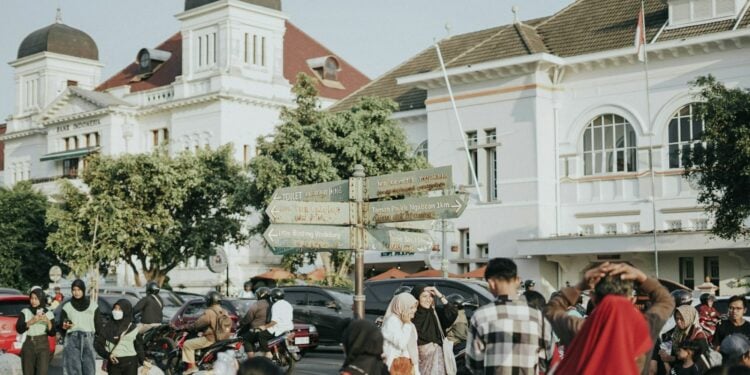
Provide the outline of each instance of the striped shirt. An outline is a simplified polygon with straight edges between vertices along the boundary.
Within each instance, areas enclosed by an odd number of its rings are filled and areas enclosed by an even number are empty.
[[[474,374],[524,374],[533,375],[546,370],[547,363],[552,357],[552,347],[553,343],[551,326],[543,317],[541,312],[526,305],[525,299],[511,301],[502,296],[494,302],[477,309],[471,320],[466,350],[467,366]]]

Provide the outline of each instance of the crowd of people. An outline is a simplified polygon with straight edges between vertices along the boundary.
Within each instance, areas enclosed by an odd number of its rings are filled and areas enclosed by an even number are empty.
[[[490,290],[497,299],[477,308],[467,322],[459,297],[443,295],[438,289],[429,286],[403,287],[397,290],[386,312],[381,329],[366,321],[354,321],[344,334],[346,359],[340,375],[423,374],[452,375],[462,371],[475,374],[545,374],[566,375],[611,374],[688,375],[711,374],[750,374],[750,324],[744,318],[746,307],[743,295],[730,298],[727,318],[723,321],[714,306],[715,296],[708,294],[701,295],[699,306],[693,306],[691,292],[678,290],[671,294],[659,281],[627,263],[600,263],[589,267],[578,284],[562,288],[546,301],[543,295],[533,290],[533,283],[524,282],[518,277],[516,264],[511,259],[495,258],[489,262],[484,275]],[[465,345],[465,369],[455,369],[454,344],[460,350]],[[648,302],[637,305],[638,296],[647,296]],[[668,320],[672,328],[662,332]],[[588,297],[588,307],[583,306],[584,296]],[[526,291],[518,293],[521,285]]]

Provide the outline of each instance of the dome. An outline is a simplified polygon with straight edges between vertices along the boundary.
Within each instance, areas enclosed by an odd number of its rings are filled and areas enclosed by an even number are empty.
[[[18,59],[46,51],[76,57],[94,60],[98,60],[98,49],[96,44],[92,38],[87,34],[79,30],[60,23],[55,23],[51,25],[33,32],[26,37],[22,42],[18,50]]]
[[[281,11],[281,0],[242,0],[244,2],[265,7]],[[185,0],[185,11],[218,1],[219,0]]]

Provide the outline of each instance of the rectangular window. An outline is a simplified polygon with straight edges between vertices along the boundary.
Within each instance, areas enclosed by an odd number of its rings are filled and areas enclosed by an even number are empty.
[[[473,186],[475,182],[475,177],[478,181],[478,175],[476,175],[478,172],[477,168],[478,166],[478,153],[475,147],[478,145],[478,135],[476,131],[471,132],[467,132],[466,135],[467,140],[467,144],[470,149],[469,151],[471,160],[471,164],[469,168],[468,178],[469,180],[469,185]],[[472,178],[472,167],[475,174]]]
[[[265,50],[266,50],[265,46],[266,42],[266,38],[265,37],[261,37],[261,52],[260,50],[261,56],[261,66],[265,66],[266,65],[266,61]]]
[[[718,286],[720,282],[719,267],[719,257],[715,256],[704,257],[704,276],[710,279],[713,284]]]
[[[617,225],[615,224],[603,224],[602,226],[602,230],[604,234],[613,235],[613,234],[617,234]]]
[[[682,221],[680,220],[671,220],[667,221],[667,229],[670,230],[681,230],[682,228]]]
[[[688,287],[692,290],[695,286],[694,273],[694,262],[692,257],[679,257],[679,263],[680,283]]]
[[[76,159],[67,159],[63,160],[63,175],[64,177],[73,178],[77,178],[78,166],[79,159],[75,158]]]
[[[708,220],[706,219],[694,219],[696,220],[692,220],[692,226],[694,230],[699,231],[704,230],[708,230]]]
[[[486,147],[487,155],[487,201],[496,201],[498,197],[497,178],[497,147]],[[487,144],[495,144],[495,130],[486,131]]]
[[[488,257],[489,253],[489,248],[488,244],[477,244],[478,251],[480,256],[484,257]]]
[[[640,232],[640,223],[630,223],[628,224],[627,225],[627,229],[628,233],[634,234]]]
[[[250,34],[246,33],[244,35],[244,62],[247,63],[248,63],[249,57],[249,35]]]
[[[152,135],[152,146],[156,147],[157,146],[159,145],[159,133],[158,129],[151,131]]]
[[[67,80],[66,85],[67,86],[69,87],[74,86],[78,86],[78,82],[74,80]]]
[[[582,235],[595,235],[594,226],[589,224],[590,225],[583,225],[579,226],[579,233]]]
[[[257,64],[257,50],[258,46],[257,39],[257,35],[253,35],[253,53],[252,62],[253,64]]]
[[[203,58],[202,60],[203,52],[203,48],[204,50],[203,43],[203,39],[202,37],[198,37],[198,55],[197,53],[198,59],[198,65],[199,67],[203,65]]]
[[[459,230],[461,241],[462,253],[469,257],[470,254],[471,245],[470,240],[470,235],[468,227],[467,229],[461,229]]]
[[[249,162],[250,156],[250,146],[246,144],[244,145],[243,146],[243,162],[246,166]]]
[[[211,50],[212,54],[211,63],[214,64],[217,62],[217,50],[218,46],[217,39],[217,34],[215,31],[212,35],[212,46]]]

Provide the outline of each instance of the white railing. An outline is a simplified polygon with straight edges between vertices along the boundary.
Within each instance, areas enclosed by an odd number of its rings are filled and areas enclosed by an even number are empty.
[[[151,105],[166,102],[174,99],[174,88],[171,86],[163,89],[151,91],[145,93],[144,101],[144,105]]]

